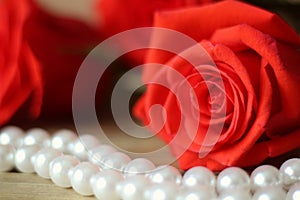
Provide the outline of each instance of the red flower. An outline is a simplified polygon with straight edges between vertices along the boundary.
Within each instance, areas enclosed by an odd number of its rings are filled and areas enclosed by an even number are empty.
[[[10,0],[3,0],[0,4],[0,16],[1,20],[0,31],[0,56],[1,54],[0,63],[0,78],[1,82],[0,87],[0,125],[5,123],[20,109],[22,105],[27,105],[27,109],[32,117],[36,117],[40,111],[42,92],[42,82],[40,76],[40,68],[36,60],[23,35],[23,26],[28,17],[29,11],[26,1]]]
[[[237,1],[225,1],[213,5],[166,12],[158,12],[155,17],[155,26],[172,29],[190,36],[202,45],[214,61],[223,80],[216,78],[213,68],[206,65],[195,68],[179,57],[171,54],[156,50],[149,50],[147,62],[166,64],[181,73],[188,80],[197,96],[198,108],[194,103],[195,99],[188,99],[192,109],[190,113],[182,113],[174,94],[170,90],[156,84],[149,84],[145,93],[137,104],[134,111],[144,124],[149,124],[150,120],[148,113],[151,107],[156,104],[161,104],[165,109],[167,117],[166,122],[157,135],[169,144],[175,155],[179,156],[179,164],[182,169],[186,169],[199,165],[206,166],[213,170],[220,170],[228,166],[250,166],[258,164],[268,157],[274,157],[300,147],[300,62],[300,56],[299,52],[300,42],[298,35],[289,25],[276,15],[261,9]],[[170,143],[177,135],[180,122],[184,123],[183,130],[180,130],[182,141],[189,139],[189,124],[197,119],[193,116],[195,112],[199,112],[200,120],[195,122],[198,126],[197,133],[190,146],[183,147],[178,141]],[[205,157],[199,157],[200,148],[205,148],[203,143],[209,127],[213,129],[222,126],[217,142]],[[184,90],[179,83],[170,78],[162,69],[158,71],[147,69],[143,75],[143,80],[147,82],[160,73],[159,78],[169,82],[177,91]],[[155,35],[153,42],[168,40],[160,35]],[[226,110],[225,116],[211,118],[213,114]],[[155,123],[163,118],[163,112],[160,117],[150,119]],[[181,156],[180,154],[182,148],[187,148]],[[189,49],[187,53],[196,53]],[[224,90],[219,86],[224,83]],[[218,105],[218,109],[214,109],[214,105]],[[203,73],[207,75],[204,81]],[[201,75],[197,72],[199,68]]]

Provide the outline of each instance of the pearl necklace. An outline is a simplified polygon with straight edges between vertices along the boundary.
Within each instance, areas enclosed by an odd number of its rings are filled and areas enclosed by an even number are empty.
[[[14,126],[9,126],[2,129],[0,133],[0,172],[8,172],[15,168],[22,173],[36,173],[43,178],[50,179],[59,187],[67,188],[71,187],[78,193],[85,196],[94,195],[97,199],[114,200],[237,200],[300,200],[300,158],[293,158],[283,163],[279,169],[269,165],[258,166],[249,176],[243,169],[236,167],[230,167],[220,172],[217,176],[207,168],[199,166],[191,168],[182,175],[175,167],[168,165],[156,167],[152,162],[144,158],[133,159],[109,145],[101,144],[93,135],[84,135],[79,138],[73,131],[65,129],[57,131],[51,138],[45,130],[38,128],[29,129],[25,135],[23,130]]]

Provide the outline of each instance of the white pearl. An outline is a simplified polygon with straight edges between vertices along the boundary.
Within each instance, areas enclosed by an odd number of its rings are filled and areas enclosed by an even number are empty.
[[[15,150],[13,146],[14,145],[9,144],[5,145],[0,144],[0,172],[6,172],[11,171],[14,167],[14,156]]]
[[[77,139],[77,135],[72,131],[67,129],[63,129],[56,131],[53,136],[51,140],[51,147],[60,151],[64,153],[71,153],[69,150],[68,145],[72,142],[73,142]]]
[[[145,190],[144,194],[145,200],[172,200],[177,198],[179,187],[176,183],[172,182],[163,182],[165,183],[154,184]]]
[[[36,144],[41,146],[42,147],[48,147],[50,143],[50,137],[47,131],[43,129],[39,128],[33,128],[26,131],[26,134],[23,140],[23,144],[26,145],[31,145]]]
[[[275,186],[282,187],[282,175],[279,171],[278,169],[273,166],[269,165],[263,165],[258,167],[251,173],[252,189],[254,191],[261,187],[271,186]]]
[[[287,194],[286,199],[287,200],[299,200],[300,198],[300,182],[297,183],[295,183],[292,187],[291,186]]]
[[[90,179],[90,183],[93,190],[94,195],[99,199],[110,200],[119,200],[119,196],[116,190],[116,186],[119,182],[123,181],[123,176],[120,172],[113,170],[105,170],[100,172],[95,175]]]
[[[109,154],[105,156],[101,159],[101,167],[104,169],[113,169],[121,171],[123,171],[124,167],[131,161],[131,158],[127,155],[121,152],[116,152]]]
[[[300,159],[298,158],[292,158],[294,159],[290,159],[283,163],[280,168],[280,171],[283,175],[283,184],[287,187],[288,187],[298,181],[300,181]]]
[[[285,200],[286,198],[286,193],[281,187],[275,186],[268,186],[261,188],[256,191],[253,196],[252,200]]]
[[[172,166],[168,165],[163,165],[165,166],[160,166],[158,167],[149,174],[148,177],[149,178],[151,182],[156,183],[160,183],[168,181],[173,182],[177,183],[175,184],[180,184],[181,182],[182,176],[178,169]]]
[[[62,155],[63,154],[59,151],[52,148],[43,148],[35,154],[34,167],[36,173],[40,176],[44,178],[50,178],[49,169],[49,165],[52,160]]]
[[[211,188],[207,186],[201,186],[197,185],[199,186],[187,187],[183,187],[176,199],[177,200],[214,200],[218,197],[217,196],[214,190],[211,190]]]
[[[218,200],[251,200],[252,198],[250,192],[245,190],[229,189],[225,191],[220,194]]]
[[[75,157],[70,155],[62,155],[52,160],[49,165],[49,174],[52,181],[57,185],[61,187],[67,188],[72,186],[71,185],[70,180],[68,174],[69,170],[79,164],[79,160]]]
[[[182,181],[183,186],[186,187],[192,187],[197,185],[202,186],[209,186],[213,188],[215,188],[216,184],[216,177],[212,171],[205,167],[199,166],[189,169],[184,175]]]
[[[107,145],[103,144],[105,145],[100,145],[92,149],[89,153],[89,161],[100,166],[101,166],[101,159],[105,156],[112,153],[117,152],[117,150],[113,147],[109,145]]]
[[[22,145],[22,141],[24,136],[24,132],[21,128],[14,126],[7,126],[3,128],[2,127],[0,134],[0,144],[6,145],[7,144],[11,144],[16,148],[20,147]]]
[[[15,165],[17,169],[21,172],[28,173],[33,173],[34,171],[34,169],[32,161],[32,156],[37,153],[40,149],[40,146],[38,145],[23,145],[25,146],[21,146],[16,152],[15,157]]]
[[[95,165],[91,163],[87,162],[83,162],[81,163],[80,163],[76,166],[74,168],[70,169],[72,173],[68,175],[70,175],[70,181],[73,189],[78,193],[84,196],[89,196],[93,194],[93,192],[92,188],[90,184],[90,178],[94,175],[99,172],[99,168]]]
[[[131,176],[127,177],[122,181],[117,184],[116,189],[120,199],[125,200],[144,200],[144,191],[150,184],[149,180],[144,176],[140,175],[135,175],[137,176]]]
[[[132,160],[125,166],[125,167],[123,171],[125,176],[129,176],[139,174],[143,175],[144,174],[150,173],[151,171],[155,169],[155,165],[149,160],[144,158],[137,158]]]
[[[236,167],[230,167],[225,169],[218,175],[217,180],[217,191],[220,192],[224,191],[225,190],[232,189],[249,191],[250,189],[251,184],[250,183],[250,179],[248,175],[245,171],[240,168]]]
[[[90,151],[94,148],[100,144],[100,142],[95,136],[91,135],[83,135],[79,137],[74,141],[69,144],[69,149],[73,155],[80,159],[82,161],[87,161],[88,159],[88,151]]]

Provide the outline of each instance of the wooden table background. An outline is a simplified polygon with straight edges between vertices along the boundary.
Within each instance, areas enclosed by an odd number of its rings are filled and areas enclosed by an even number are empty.
[[[52,183],[50,179],[44,179],[35,174],[31,174],[19,173],[13,172],[15,173],[0,173],[0,199],[3,200],[34,200],[68,200],[72,199],[77,200],[90,200],[97,199],[94,197],[84,197],[78,194],[71,188],[67,189],[61,188]]]

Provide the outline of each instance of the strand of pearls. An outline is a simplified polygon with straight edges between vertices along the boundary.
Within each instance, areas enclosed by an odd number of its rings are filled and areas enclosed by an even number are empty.
[[[34,128],[25,132],[16,126],[9,126],[2,129],[0,133],[0,172],[9,172],[15,168],[19,171],[25,173],[36,173],[43,178],[51,179],[57,186],[65,188],[71,187],[78,193],[85,196],[94,195],[97,199],[114,200],[237,200],[300,200],[300,158],[293,158],[283,163],[279,169],[269,165],[258,166],[249,176],[243,169],[236,167],[230,167],[220,172],[217,176],[207,168],[199,166],[191,168],[182,175],[176,168],[168,165],[155,167],[152,162],[144,158],[133,159],[109,145],[101,144],[93,135],[84,135],[79,137],[72,131],[65,129],[55,132],[51,138],[44,129]]]

